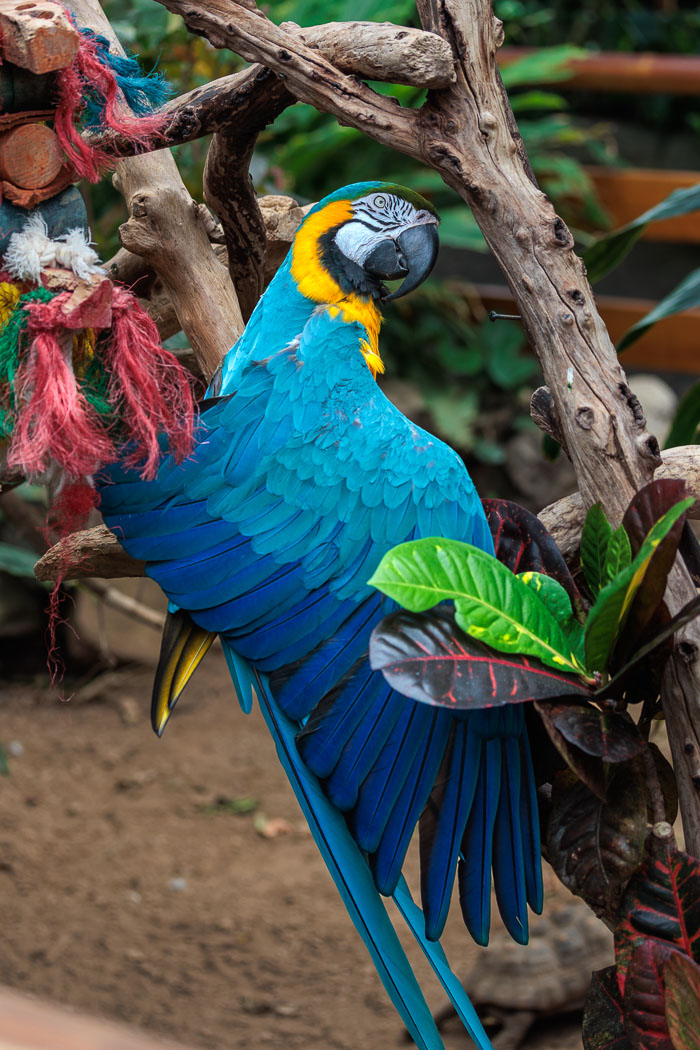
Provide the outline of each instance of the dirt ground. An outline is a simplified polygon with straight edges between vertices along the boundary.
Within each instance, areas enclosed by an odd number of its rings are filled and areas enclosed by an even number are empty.
[[[402,1028],[313,844],[258,713],[245,717],[237,707],[220,650],[211,652],[183,697],[161,742],[152,734],[148,720],[151,677],[159,642],[156,632],[113,614],[97,623],[91,606],[82,619],[115,649],[140,658],[144,663],[113,673],[102,693],[87,702],[85,691],[64,704],[49,693],[44,680],[0,686],[0,738],[9,750],[10,776],[0,781],[0,900],[3,914],[0,983],[97,1015],[125,1021],[199,1047],[226,1050],[265,1047],[389,1050],[402,1045]],[[578,1050],[576,1017],[540,1023],[524,1044],[532,1050]],[[467,975],[477,956],[454,906],[444,942],[456,972]],[[414,946],[402,937],[434,1009],[445,1001]],[[443,1033],[448,1050],[471,1046],[456,1020]]]

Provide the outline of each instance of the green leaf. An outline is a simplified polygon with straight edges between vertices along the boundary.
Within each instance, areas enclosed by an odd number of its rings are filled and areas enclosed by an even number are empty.
[[[670,194],[666,199],[644,213],[630,223],[616,231],[601,238],[585,251],[583,257],[588,273],[588,278],[592,283],[598,280],[620,263],[629,252],[649,223],[687,214],[700,208],[700,183],[695,186],[677,190]]]
[[[509,90],[517,86],[569,80],[571,73],[570,66],[573,61],[585,58],[587,54],[586,50],[567,44],[539,49],[523,57],[501,69],[501,73],[504,84]]]
[[[661,541],[685,511],[692,505],[693,499],[690,497],[675,504],[650,530],[635,558],[627,568],[601,590],[589,615],[585,630],[586,667],[590,670],[602,671],[606,669],[608,661],[616,640],[623,626],[633,599],[641,585],[652,558]]]
[[[471,545],[448,539],[431,538],[401,544],[384,556],[370,583],[412,612],[424,611],[445,600],[454,601],[457,623],[466,633],[499,651],[533,656],[550,666],[576,673],[582,672],[565,633],[535,592],[492,556]]]
[[[585,659],[583,644],[584,633],[582,624],[577,620],[574,614],[570,597],[564,587],[552,577],[542,573],[530,571],[518,574],[518,578],[534,591],[561,627],[568,641],[571,651],[580,665],[584,666]]]
[[[648,331],[654,324],[668,317],[700,306],[700,267],[690,274],[671,292],[666,296],[647,314],[624,334],[617,347],[618,353],[622,352]]]
[[[603,577],[605,583],[612,581],[619,573],[630,566],[632,558],[632,551],[629,537],[624,527],[620,525],[610,536],[606,553]]]
[[[612,527],[608,521],[600,503],[596,503],[589,510],[583,527],[581,539],[581,563],[586,582],[593,596],[597,595],[606,582],[605,569],[608,546],[613,533]]]
[[[0,775],[7,777],[10,775],[10,771],[7,753],[4,746],[0,742]]]
[[[698,443],[700,423],[700,383],[697,383],[686,392],[678,407],[665,444],[666,449],[686,444]]]
[[[511,97],[510,102],[514,113],[524,112],[534,110],[563,110],[568,108],[568,101],[561,95],[550,92],[546,92],[534,89]]]
[[[35,580],[34,569],[37,557],[34,553],[7,543],[0,542],[0,569],[12,575],[28,578]]]

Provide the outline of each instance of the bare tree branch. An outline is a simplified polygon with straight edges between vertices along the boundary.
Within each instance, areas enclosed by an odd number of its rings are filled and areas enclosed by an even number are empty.
[[[441,88],[455,82],[456,77],[451,49],[443,39],[433,33],[384,22],[332,22],[319,26],[301,28],[293,22],[285,22],[279,28],[298,37],[308,46],[319,51],[342,72],[362,76],[369,79],[425,88]]]

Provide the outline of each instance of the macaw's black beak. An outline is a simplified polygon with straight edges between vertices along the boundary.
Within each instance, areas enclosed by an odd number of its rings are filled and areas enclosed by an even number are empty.
[[[404,278],[403,282],[394,292],[381,296],[384,302],[394,300],[412,291],[424,281],[432,270],[438,255],[439,243],[437,224],[432,222],[411,227],[400,234],[396,240],[390,239],[383,241],[372,250],[365,261],[363,268],[372,275],[382,280],[394,280]]]

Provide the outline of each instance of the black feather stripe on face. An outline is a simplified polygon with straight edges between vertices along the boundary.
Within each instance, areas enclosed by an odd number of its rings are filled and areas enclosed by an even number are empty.
[[[335,236],[342,223],[331,228],[319,237],[319,253],[322,264],[329,274],[338,284],[345,294],[357,294],[374,299],[380,299],[386,291],[384,286],[380,280],[367,273],[358,265],[343,254],[335,242]]]

